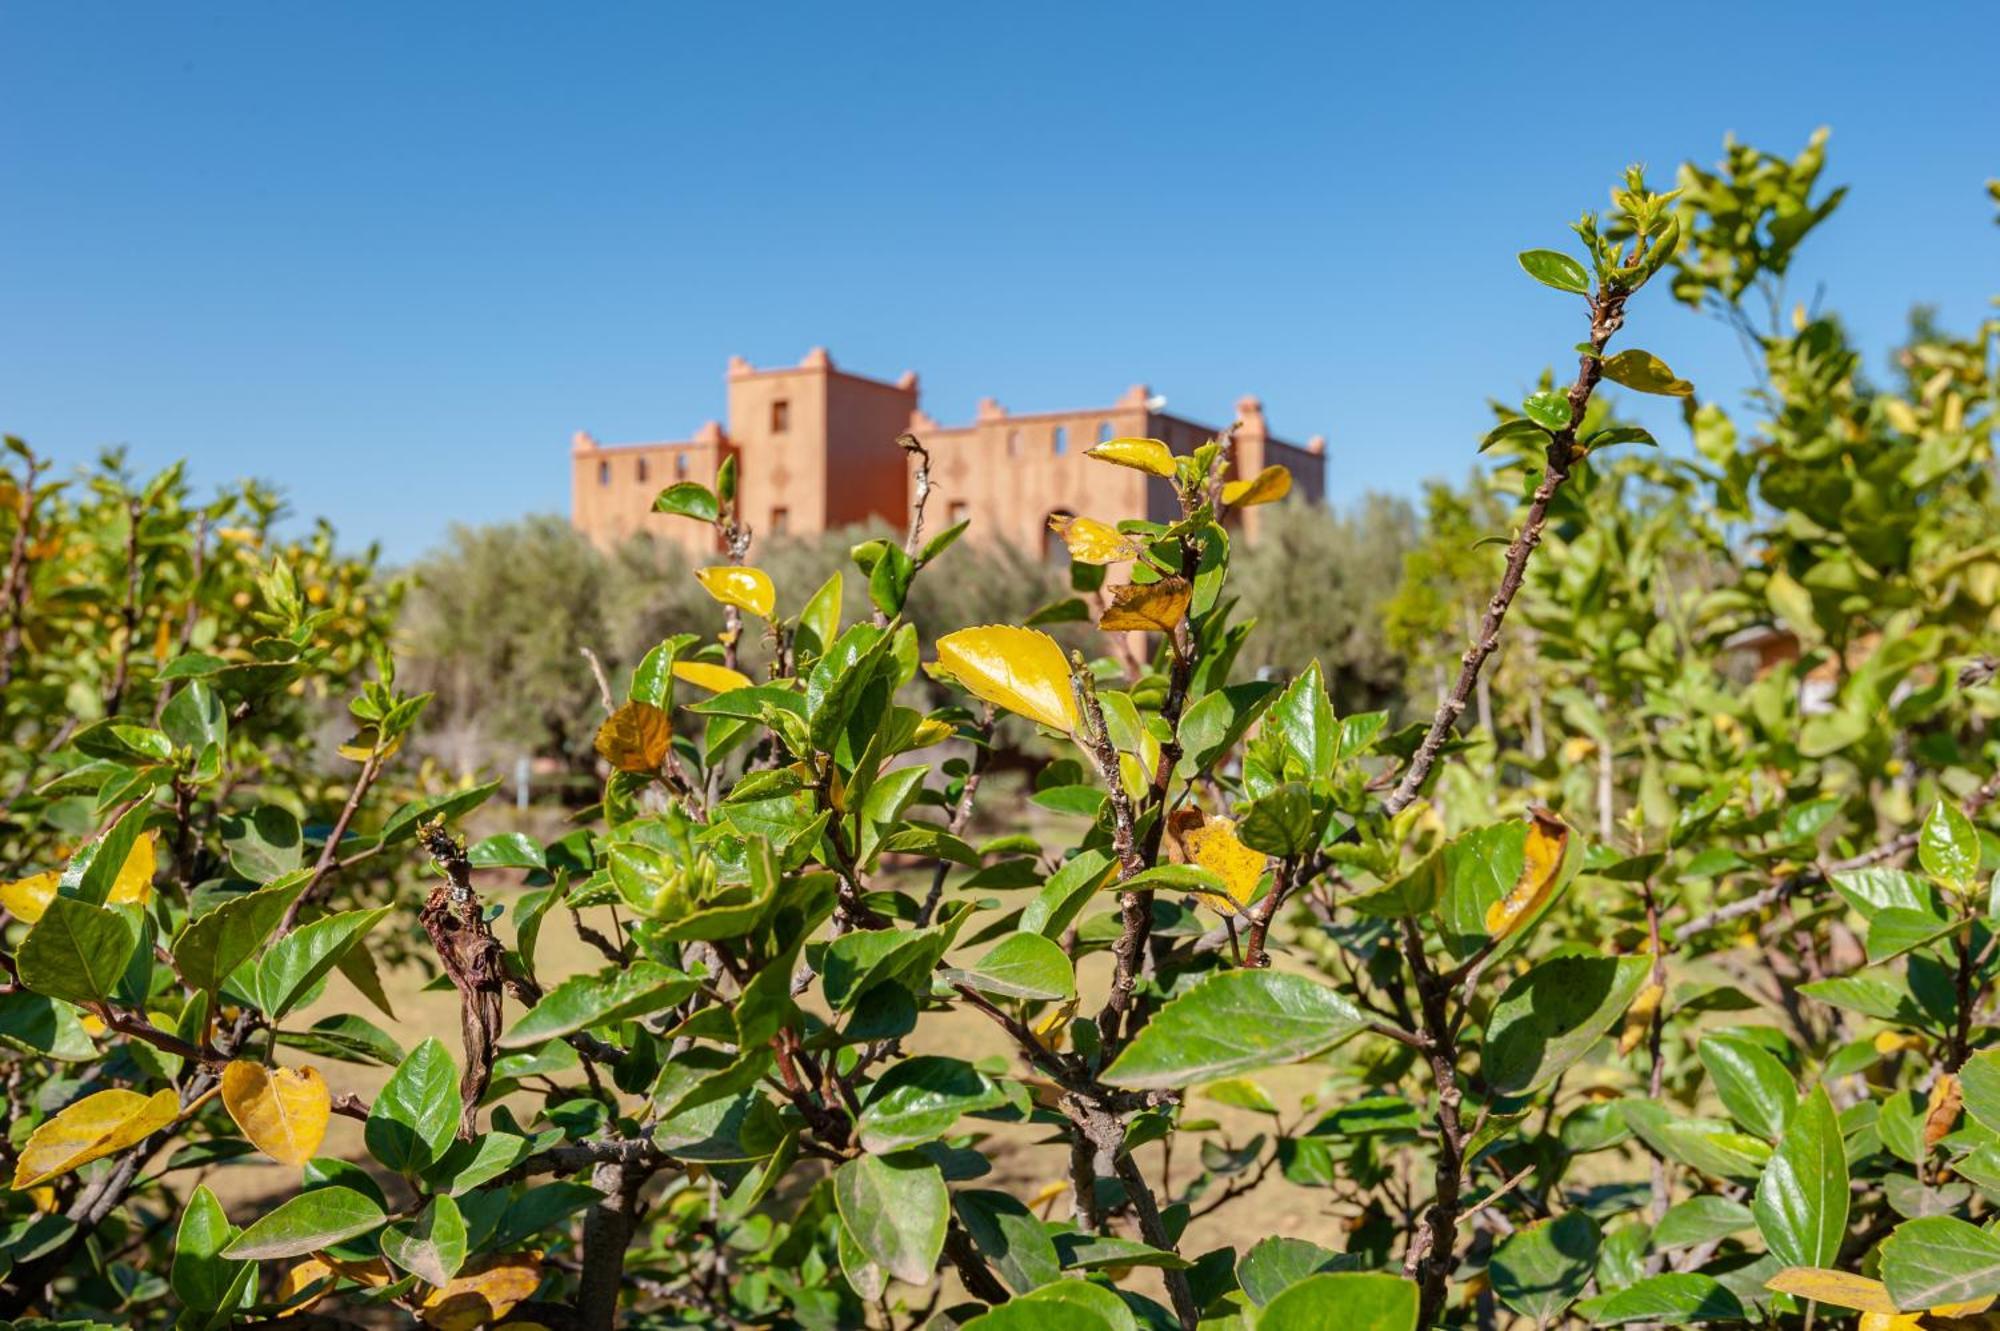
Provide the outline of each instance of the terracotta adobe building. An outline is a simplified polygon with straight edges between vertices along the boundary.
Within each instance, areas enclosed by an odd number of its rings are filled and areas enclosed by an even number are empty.
[[[1112,520],[1141,515],[1168,521],[1177,511],[1166,480],[1087,459],[1084,451],[1099,440],[1136,436],[1160,439],[1181,454],[1218,435],[1218,428],[1165,414],[1144,386],[1134,386],[1109,407],[1017,415],[986,398],[971,425],[943,427],[922,411],[914,372],[887,383],[838,369],[824,349],[815,349],[796,367],[759,369],[733,356],[727,369],[728,425],[708,421],[689,440],[609,446],[580,431],[572,443],[572,522],[601,546],[645,530],[680,543],[696,558],[713,553],[712,535],[697,524],[650,511],[658,491],[679,480],[710,482],[724,455],[739,458],[739,512],[759,537],[820,532],[877,517],[899,527],[906,522],[914,461],[892,443],[904,431],[914,432],[930,450],[933,486],[928,514],[934,530],[970,517],[969,539],[1005,540],[1024,550],[1048,549],[1048,518],[1060,512]],[[1236,474],[1245,477],[1274,462],[1292,470],[1295,494],[1315,502],[1323,497],[1323,441],[1316,437],[1303,447],[1272,437],[1256,397],[1237,403]],[[1242,513],[1246,536],[1254,537],[1258,512]]]

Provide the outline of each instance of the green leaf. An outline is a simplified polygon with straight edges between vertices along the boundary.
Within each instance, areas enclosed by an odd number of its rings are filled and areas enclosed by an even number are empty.
[[[104,904],[151,813],[151,802],[141,799],[101,837],[87,844],[73,856],[61,875],[60,891],[91,904]]]
[[[463,1106],[458,1084],[458,1070],[442,1044],[433,1036],[415,1047],[397,1068],[374,1101],[363,1135],[370,1154],[387,1168],[408,1175],[418,1174],[443,1157],[455,1137]]]
[[[1235,1271],[1239,1286],[1250,1301],[1261,1308],[1288,1288],[1315,1274],[1351,1264],[1353,1259],[1302,1239],[1271,1235],[1258,1240],[1238,1262]]]
[[[1513,982],[1498,1000],[1489,1019],[1482,1054],[1482,1070],[1491,1090],[1500,1095],[1523,1095],[1542,1088],[1585,1055],[1620,1018],[1647,979],[1652,963],[1649,957],[1568,956],[1543,962]]]
[[[1313,1275],[1287,1288],[1264,1307],[1256,1322],[1257,1331],[1385,1331],[1416,1331],[1419,1308],[1417,1285],[1403,1277],[1373,1272],[1336,1272]]]
[[[843,1224],[863,1254],[890,1276],[913,1285],[927,1284],[931,1278],[944,1243],[950,1205],[949,1193],[937,1167],[916,1155],[890,1157],[867,1154],[842,1164],[833,1174],[835,1203]]]
[[[1111,857],[1102,850],[1086,848],[1062,865],[1024,909],[1019,924],[1021,930],[1034,932],[1051,939],[1061,936],[1107,879],[1115,866]]]
[[[863,1149],[880,1154],[938,1139],[950,1131],[960,1115],[1005,1104],[1006,1096],[992,1079],[964,1060],[922,1054],[896,1063],[875,1082],[856,1124]]]
[[[957,1212],[979,1253],[1014,1293],[1023,1294],[1061,1278],[1061,1261],[1044,1225],[1023,1203],[1009,1193],[995,1190],[962,1189],[953,1197]]]
[[[276,1037],[280,1043],[320,1057],[350,1062],[370,1062],[393,1068],[402,1061],[406,1053],[395,1040],[371,1022],[355,1014],[340,1013],[318,1020],[307,1031],[281,1030]]]
[[[1918,848],[1920,861],[1926,872],[1963,890],[1973,882],[1978,873],[1981,856],[1978,833],[1969,819],[1955,806],[1940,799],[1931,809],[1920,829]]]
[[[1835,1267],[1845,1232],[1849,1206],[1849,1176],[1838,1119],[1824,1086],[1820,1086],[1799,1105],[1761,1177],[1752,1204],[1752,1212],[1769,1251],[1785,1266]]]
[[[1036,1299],[1032,1301],[1018,1300],[997,1306],[960,1325],[960,1331],[1120,1331],[1096,1312],[1084,1307],[1048,1300]]]
[[[1536,1222],[1515,1231],[1494,1249],[1489,1267],[1494,1293],[1505,1305],[1542,1326],[1551,1325],[1582,1292],[1595,1269],[1600,1241],[1598,1226],[1586,1212],[1572,1209],[1549,1221]]]
[[[1612,1325],[1635,1321],[1660,1322],[1670,1325],[1695,1322],[1747,1320],[1747,1313],[1738,1296],[1711,1276],[1697,1273],[1673,1273],[1646,1278],[1578,1305],[1574,1311],[1593,1325]]]
[[[1552,389],[1539,391],[1529,396],[1523,403],[1523,412],[1531,421],[1547,430],[1559,432],[1569,427],[1572,410],[1571,402],[1565,393]]]
[[[307,877],[302,871],[263,889],[235,897],[190,921],[171,948],[179,974],[192,987],[214,994],[233,971],[258,951],[306,885]]]
[[[1337,756],[1338,727],[1325,687],[1319,662],[1315,660],[1288,686],[1264,716],[1264,732],[1275,735],[1289,755],[1284,764],[1286,774],[1309,780],[1331,775]]]
[[[97,1056],[96,1047],[84,1028],[73,1006],[44,995],[18,989],[0,995],[0,1043],[12,1048],[66,1062],[89,1061]]]
[[[1478,450],[1481,454],[1498,444],[1510,439],[1521,439],[1531,441],[1537,447],[1545,446],[1551,437],[1549,431],[1533,420],[1522,418],[1515,418],[1501,422],[1482,437]]]
[[[385,1212],[375,1201],[343,1185],[311,1189],[289,1199],[256,1220],[222,1250],[224,1257],[255,1261],[302,1256],[373,1231],[385,1222]]]
[[[1755,1223],[1754,1215],[1748,1207],[1716,1195],[1697,1195],[1670,1207],[1654,1230],[1651,1241],[1655,1250],[1664,1252],[1703,1244],[1752,1228]]]
[[[61,895],[51,898],[41,918],[30,928],[15,957],[20,982],[35,993],[81,1005],[102,1001],[118,983],[138,944],[138,932],[127,913]]]
[[[1011,998],[1060,1001],[1076,995],[1074,965],[1058,945],[1038,933],[1020,932],[1006,938],[969,967],[945,971],[947,980],[966,985],[985,994]]]
[[[2000,1294],[2000,1237],[1965,1221],[1946,1215],[1909,1220],[1896,1228],[1880,1247],[1880,1276],[1897,1308],[1914,1311],[1946,1304],[1969,1302]]]
[[[839,624],[843,593],[843,574],[836,570],[808,601],[799,616],[796,648],[802,662],[814,659],[823,654],[839,635]]]
[[[1799,1101],[1798,1090],[1791,1074],[1770,1050],[1746,1040],[1710,1034],[1697,1042],[1697,1053],[1709,1073],[1724,1107],[1741,1126],[1767,1140],[1778,1141]]]
[[[242,877],[258,883],[267,883],[299,869],[303,862],[303,835],[298,819],[287,809],[269,804],[260,806],[246,814],[229,815],[222,820],[221,836],[232,866]]]
[[[162,714],[161,727],[175,743],[190,750],[199,750],[209,744],[220,745],[226,741],[228,730],[226,710],[213,689],[204,682],[196,679],[174,693]]]
[[[1693,393],[1692,384],[1675,376],[1665,363],[1651,353],[1637,349],[1629,349],[1601,361],[1604,377],[1633,390],[1651,394],[1684,397]]]
[[[1368,1025],[1367,1015],[1343,994],[1303,977],[1275,971],[1230,970],[1212,974],[1168,1002],[1108,1068],[1103,1077],[1110,1084],[1140,1089],[1173,1088],[1319,1055]]]
[[[609,1022],[633,1019],[671,1007],[688,997],[699,985],[699,978],[651,960],[641,959],[610,975],[575,975],[554,987],[498,1041],[501,1048],[518,1048],[535,1045]]]
[[[1289,781],[1240,808],[1237,836],[1243,845],[1269,855],[1284,857],[1300,855],[1318,845],[1325,821],[1323,816],[1316,816],[1309,788],[1301,782]]]
[[[658,494],[653,502],[653,511],[688,518],[707,523],[714,523],[720,514],[717,497],[708,487],[697,482],[683,481],[667,487]]]
[[[1532,278],[1548,286],[1571,293],[1588,296],[1591,291],[1589,274],[1579,262],[1567,255],[1556,251],[1537,249],[1522,252],[1517,256],[1519,264]]]
[[[1659,447],[1656,438],[1646,429],[1634,426],[1618,426],[1593,432],[1579,442],[1588,450],[1595,450],[1620,444],[1634,443],[1652,447]]]
[[[530,870],[547,870],[546,854],[539,844],[525,833],[512,832],[491,835],[471,846],[468,852],[468,861],[473,868],[504,868]]]
[[[1251,681],[1216,689],[1204,695],[1188,708],[1181,721],[1178,731],[1185,757],[1183,765],[1189,773],[1209,771],[1218,759],[1235,747],[1277,693],[1278,685],[1268,681]]]
[[[458,1207],[450,1196],[436,1196],[415,1219],[392,1222],[381,1234],[382,1253],[398,1266],[434,1286],[443,1286],[455,1276],[463,1265],[467,1254],[467,1227]]]
[[[258,964],[257,987],[260,1007],[274,1023],[284,1016],[336,966],[344,954],[368,934],[392,909],[386,907],[335,914],[291,931],[273,945]]]
[[[1980,1125],[1996,1133],[2000,1133],[2000,1049],[1989,1049],[1974,1056],[1961,1066],[1959,1074],[1964,1111]]]
[[[217,1197],[206,1185],[197,1185],[182,1211],[170,1271],[170,1285],[176,1297],[189,1308],[205,1313],[217,1312],[225,1306],[249,1263],[231,1260],[220,1255],[236,1233]]]

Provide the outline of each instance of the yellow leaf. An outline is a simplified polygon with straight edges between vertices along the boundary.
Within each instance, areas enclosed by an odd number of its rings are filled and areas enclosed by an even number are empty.
[[[145,904],[151,899],[157,863],[155,832],[145,832],[135,841],[116,877],[107,897],[108,905]],[[38,921],[59,889],[60,872],[52,870],[26,877],[0,886],[0,905],[25,924]]]
[[[1862,1314],[1857,1325],[1857,1331],[1922,1331],[1923,1323],[1921,1313],[1890,1313],[1867,1312]]]
[[[1079,1007],[1079,998],[1072,998],[1052,1008],[1036,1020],[1030,1028],[1038,1043],[1051,1052],[1060,1052],[1067,1038],[1067,1034]]]
[[[1244,845],[1236,836],[1234,820],[1226,818],[1207,819],[1179,833],[1188,861],[1221,877],[1229,895],[1220,898],[1208,893],[1197,893],[1199,899],[1224,915],[1236,915],[1249,904],[1267,864],[1267,856]]]
[[[41,1185],[28,1189],[29,1198],[36,1211],[43,1214],[53,1214],[57,1209],[57,1195],[53,1186]]]
[[[58,889],[59,875],[58,871],[45,871],[0,886],[0,904],[17,919],[30,923],[38,921]]]
[[[671,673],[677,678],[714,693],[722,693],[752,686],[752,680],[741,672],[722,666],[704,662],[674,662]]]
[[[697,569],[695,575],[714,600],[769,619],[775,609],[775,590],[771,578],[760,569],[746,566],[725,565]]]
[[[1619,1055],[1628,1054],[1640,1044],[1649,1033],[1653,1017],[1664,995],[1664,987],[1656,983],[1648,983],[1638,994],[1625,1012],[1618,1047]]]
[[[1925,1041],[1920,1037],[1910,1033],[1891,1031],[1882,1031],[1875,1036],[1872,1043],[1877,1054],[1885,1057],[1911,1051],[1922,1051],[1925,1047]]]
[[[1515,884],[1488,908],[1484,922],[1487,933],[1496,939],[1504,938],[1532,916],[1546,901],[1559,879],[1569,836],[1569,828],[1553,815],[1539,809],[1530,809],[1530,824],[1525,842],[1523,867]]]
[[[1766,1282],[1766,1288],[1800,1298],[1866,1313],[1896,1314],[1898,1310],[1881,1282],[1841,1271],[1810,1267],[1790,1267],[1780,1271]]]
[[[1074,733],[1079,723],[1069,666],[1057,641],[1041,631],[1011,626],[995,625],[959,630],[938,640],[938,668],[978,698],[1063,733]]]
[[[435,1331],[473,1331],[503,1318],[517,1304],[531,1296],[541,1283],[540,1253],[520,1252],[489,1258],[469,1264],[466,1270],[447,1284],[427,1294],[420,1305],[420,1319]]]
[[[1063,539],[1073,560],[1094,565],[1107,565],[1132,560],[1143,552],[1147,544],[1144,540],[1121,533],[1113,526],[1090,518],[1056,514],[1049,518],[1049,527]]]
[[[379,1257],[356,1260],[342,1258],[330,1252],[323,1252],[317,1255],[336,1273],[367,1288],[382,1288],[392,1283],[394,1277],[386,1261]]]
[[[1230,506],[1243,507],[1276,502],[1290,494],[1292,479],[1289,470],[1280,464],[1264,467],[1254,478],[1224,484],[1221,494],[1222,502]]]
[[[913,749],[926,747],[948,740],[956,733],[955,728],[951,723],[935,718],[926,718],[918,723],[912,735],[909,747]]]
[[[12,1184],[14,1190],[27,1189],[136,1144],[179,1117],[179,1096],[169,1088],[149,1096],[122,1088],[97,1092],[78,1100],[35,1129],[18,1157]]]
[[[281,1305],[290,1305],[277,1315],[281,1317],[294,1315],[311,1307],[332,1291],[336,1271],[325,1261],[315,1255],[295,1264],[284,1272],[277,1287],[275,1301]],[[318,1286],[311,1296],[295,1303],[306,1291]]]
[[[1103,631],[1147,631],[1170,632],[1183,620],[1191,600],[1192,590],[1188,582],[1176,576],[1145,584],[1128,584],[1111,589],[1113,604],[1101,616],[1098,626]]]
[[[1934,1146],[1952,1132],[1958,1121],[1962,1104],[1962,1093],[1959,1078],[1952,1073],[1943,1073],[1934,1082],[1927,1100],[1924,1130],[1924,1140],[1927,1147]]]
[[[1176,460],[1166,444],[1158,440],[1142,438],[1118,438],[1099,444],[1087,450],[1087,455],[1093,458],[1136,469],[1158,476],[1170,478],[1176,475]]]
[[[666,712],[652,703],[634,700],[618,708],[600,727],[595,742],[596,752],[618,770],[632,773],[653,774],[659,771],[669,752],[671,740],[671,722]]]
[[[316,1069],[268,1068],[252,1060],[238,1059],[226,1064],[221,1079],[221,1095],[228,1113],[247,1138],[265,1154],[285,1165],[302,1166],[315,1156],[327,1130],[331,1108],[330,1092]]]
[[[145,904],[150,901],[157,864],[155,832],[145,832],[137,838],[119,871],[107,898],[108,905]]]

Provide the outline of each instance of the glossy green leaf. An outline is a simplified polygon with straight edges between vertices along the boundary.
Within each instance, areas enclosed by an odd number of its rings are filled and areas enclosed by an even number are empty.
[[[1918,853],[1925,871],[1962,889],[1972,883],[1977,875],[1981,857],[1978,833],[1969,819],[1954,805],[1940,799],[1930,810],[1919,831]]]
[[[1723,1104],[1733,1118],[1747,1130],[1774,1142],[1779,1138],[1798,1103],[1799,1092],[1791,1074],[1769,1049],[1751,1042],[1713,1034],[1697,1041],[1697,1052]]]
[[[929,1282],[943,1247],[950,1205],[948,1190],[936,1166],[916,1155],[886,1156],[866,1154],[842,1164],[833,1174],[835,1199],[841,1221],[862,1253],[891,1277],[919,1286]]]
[[[380,1240],[384,1255],[398,1266],[434,1286],[443,1286],[459,1272],[467,1257],[467,1228],[459,1209],[450,1196],[436,1196],[414,1219],[391,1222],[383,1231]]]
[[[1255,1322],[1256,1331],[1325,1331],[1335,1327],[1343,1331],[1416,1331],[1418,1315],[1418,1290],[1414,1282],[1398,1276],[1373,1272],[1338,1272],[1313,1275],[1285,1289],[1266,1304]]]
[[[1938,1216],[1909,1220],[1896,1228],[1880,1246],[1880,1276],[1893,1302],[1902,1310],[1922,1310],[1945,1304],[1962,1303],[2000,1295],[2000,1237],[1956,1217]]]
[[[1482,1073],[1496,1094],[1521,1095],[1540,1089],[1585,1055],[1622,1015],[1650,974],[1652,959],[1642,956],[1617,957],[1571,956],[1544,961],[1513,982],[1499,998],[1488,1021],[1482,1057]]]
[[[1007,1101],[1004,1093],[992,1079],[964,1060],[934,1055],[918,1055],[891,1066],[871,1088],[856,1125],[864,1149],[880,1154],[934,1140],[950,1131],[960,1115],[999,1106]]]
[[[206,1185],[197,1185],[182,1211],[174,1245],[174,1254],[170,1269],[170,1283],[175,1296],[190,1309],[210,1314],[224,1308],[249,1264],[221,1256],[224,1249],[237,1234],[217,1197]]]
[[[222,1250],[224,1256],[240,1260],[259,1261],[301,1256],[371,1232],[384,1224],[387,1215],[376,1202],[345,1185],[315,1188],[290,1198],[259,1217]]]
[[[1586,269],[1574,258],[1556,251],[1538,249],[1521,252],[1517,257],[1521,267],[1532,277],[1548,286],[1571,293],[1589,296],[1591,289],[1590,278]]]
[[[513,1049],[533,1046],[609,1022],[633,1019],[674,1006],[688,997],[699,985],[699,978],[651,960],[640,959],[627,968],[609,973],[573,976],[552,989],[499,1040],[500,1047]]]
[[[1615,1325],[1633,1322],[1656,1322],[1672,1325],[1720,1321],[1743,1321],[1749,1316],[1737,1295],[1710,1275],[1690,1272],[1659,1275],[1642,1279],[1576,1305],[1575,1312],[1593,1325]]]
[[[1824,1086],[1818,1087],[1797,1107],[1760,1179],[1751,1208],[1768,1250],[1785,1266],[1836,1267],[1849,1211],[1849,1176],[1838,1119]]]
[[[463,1103],[458,1086],[458,1069],[440,1041],[429,1037],[410,1051],[377,1095],[364,1129],[364,1139],[371,1155],[388,1169],[407,1174],[418,1174],[443,1157],[456,1135]]]
[[[957,1212],[980,1255],[1013,1292],[1023,1294],[1061,1278],[1061,1261],[1042,1221],[1010,1193],[986,1189],[960,1189],[953,1198]]]
[[[1506,1306],[1544,1326],[1552,1324],[1583,1291],[1595,1270],[1600,1240],[1598,1225],[1585,1211],[1569,1210],[1551,1220],[1534,1222],[1516,1230],[1495,1247],[1488,1268],[1495,1294]]]
[[[1110,1084],[1142,1089],[1176,1088],[1273,1065],[1308,1058],[1332,1048],[1369,1024],[1365,1013],[1340,992],[1291,973],[1237,969],[1214,973],[1168,1002],[1108,1068],[1103,1077]]]
[[[969,966],[946,971],[947,978],[991,996],[1057,1001],[1076,995],[1074,968],[1068,956],[1053,942],[1037,933],[1023,932],[1009,936]]]
[[[272,945],[258,964],[257,979],[259,1003],[269,1018],[277,1022],[304,998],[392,909],[386,906],[375,909],[343,912],[295,929]]]
[[[1573,408],[1567,395],[1559,390],[1541,390],[1531,395],[1523,401],[1522,410],[1529,420],[1549,431],[1561,431],[1569,426]]]
[[[171,950],[179,974],[194,988],[212,993],[244,962],[257,953],[281,921],[287,909],[306,887],[306,875],[298,872],[260,890],[233,897],[192,920],[175,940]]]
[[[56,896],[50,900],[41,918],[30,928],[14,959],[21,983],[38,994],[82,1005],[104,1000],[118,983],[138,943],[138,932],[128,914],[116,908],[93,905],[79,898]]]

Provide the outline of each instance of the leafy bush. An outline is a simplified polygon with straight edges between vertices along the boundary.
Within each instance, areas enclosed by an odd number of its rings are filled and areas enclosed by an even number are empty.
[[[773,579],[734,520],[731,476],[665,491],[661,507],[716,527],[731,557],[697,571],[720,632],[671,632],[604,688],[603,799],[557,840],[453,834],[488,787],[391,805],[380,783],[425,704],[380,670],[355,696],[350,796],[330,823],[294,811],[234,722],[268,658],[310,672],[343,660],[282,561],[261,579],[263,639],[209,662],[169,649],[149,685],[173,684],[156,730],[122,690],[59,786],[96,812],[91,839],[7,892],[11,954],[0,1031],[12,1054],[13,1176],[0,1313],[205,1326],[395,1310],[431,1326],[1291,1329],[1843,1320],[1886,1329],[1978,1316],[2000,1291],[2000,1240],[1979,1225],[2000,1193],[2000,1049],[1992,1043],[1995,760],[1994,326],[1963,342],[1926,330],[1904,351],[1898,388],[1874,389],[1830,319],[1754,328],[1736,302],[1775,290],[1813,202],[1818,166],[1741,151],[1665,196],[1629,173],[1607,213],[1577,223],[1584,256],[1530,250],[1521,266],[1580,304],[1575,378],[1534,392],[1487,436],[1521,497],[1465,646],[1430,720],[1397,730],[1382,711],[1338,714],[1316,666],[1287,682],[1247,678],[1247,626],[1234,615],[1227,511],[1283,494],[1284,475],[1234,476],[1227,436],[1183,457],[1148,439],[1101,443],[1094,457],[1161,476],[1181,500],[1174,523],[1099,514],[1066,525],[1076,591],[1031,618],[1112,633],[1092,658],[1012,621],[925,636],[906,613],[948,579],[960,529],[879,534],[822,584]],[[1635,296],[1663,275],[1687,302],[1736,311],[1768,374],[1745,429],[1646,351],[1613,346]],[[364,978],[396,904],[416,918],[462,1013],[458,1047],[397,1039],[354,1012],[305,1025],[297,1014],[335,969]],[[997,722],[1041,732],[1035,826],[976,843],[968,831]],[[1698,457],[1665,458],[1597,403],[1604,383],[1688,400]],[[299,1173],[274,1206],[227,1208],[202,1179],[253,1152]],[[1315,1196],[1338,1248],[1279,1232],[1255,1210],[1282,1186]],[[394,1066],[379,1092],[335,1095],[304,1054]],[[564,920],[603,964],[558,976],[545,935]],[[359,1121],[366,1163],[323,1154],[332,1115]],[[392,870],[420,849],[438,876],[418,903]],[[1504,638],[1510,688],[1474,699]],[[1266,1070],[1310,1067],[1313,1091]]]

